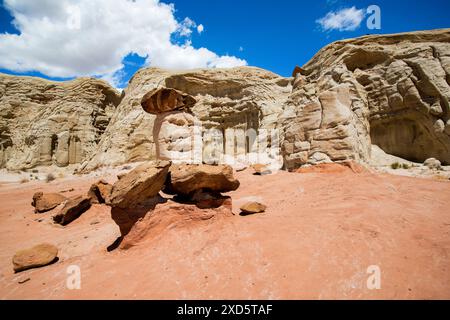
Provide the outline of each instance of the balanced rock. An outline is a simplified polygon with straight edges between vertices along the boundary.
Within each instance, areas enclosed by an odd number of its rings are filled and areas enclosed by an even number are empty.
[[[103,180],[101,180],[96,183],[93,184],[88,192],[88,196],[91,200],[91,204],[95,204],[100,203],[100,204],[107,203],[109,202],[109,198],[112,190],[112,185]]]
[[[45,266],[50,264],[54,262],[57,258],[58,253],[58,249],[54,246],[50,244],[41,244],[31,248],[19,251],[15,254],[12,260],[13,266],[15,272],[19,272],[33,268]]]
[[[243,215],[247,215],[265,212],[265,211],[267,207],[264,205],[260,203],[256,202],[249,202],[240,207],[241,213]]]
[[[171,163],[167,161],[158,161],[145,163],[137,167],[115,183],[112,189],[110,199],[110,205],[114,207],[127,208],[135,207],[139,204],[157,195],[163,187],[167,177]]]
[[[76,219],[89,209],[91,205],[91,199],[86,196],[77,196],[79,197],[72,198],[67,201],[64,206],[58,214],[53,217],[54,222],[60,224],[64,226],[70,223]]]
[[[35,212],[38,213],[43,213],[51,210],[55,208],[67,199],[66,197],[57,193],[48,193],[44,194],[43,192],[38,192],[33,195],[32,206],[36,207],[35,208]]]
[[[199,190],[218,192],[227,192],[236,190],[240,184],[238,180],[233,177],[233,169],[227,165],[220,165],[218,166],[208,165],[182,164],[172,166],[170,173],[169,189],[180,195],[189,195]]]
[[[149,113],[155,115],[167,112],[178,110],[187,110],[195,104],[196,100],[191,96],[180,91],[174,89],[168,88],[158,88],[160,89],[155,89],[145,94],[141,101],[141,105],[144,110]]]

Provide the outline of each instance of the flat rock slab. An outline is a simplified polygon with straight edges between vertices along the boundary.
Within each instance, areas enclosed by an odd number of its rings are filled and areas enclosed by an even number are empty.
[[[54,222],[60,224],[64,226],[70,223],[79,217],[91,207],[91,201],[89,197],[85,196],[78,196],[78,197],[70,199],[66,202],[64,206],[58,214],[53,217]]]
[[[19,272],[27,270],[33,268],[42,267],[50,264],[56,261],[58,253],[58,249],[54,246],[50,244],[41,244],[34,247],[27,249],[19,251],[15,254],[12,260],[13,266],[15,272]]]
[[[139,204],[144,202],[149,199],[155,197],[160,192],[163,187],[167,177],[171,163],[168,161],[160,161],[156,162],[151,162],[140,165],[117,181],[113,186],[110,198],[110,205],[113,207],[117,207],[125,209],[135,207]]]
[[[35,212],[38,213],[43,213],[52,210],[62,203],[63,202],[67,200],[68,199],[64,196],[60,194],[56,193],[48,193],[38,192],[33,195],[32,206],[36,207],[35,208]]]
[[[189,195],[199,190],[203,190],[217,192],[227,192],[236,190],[240,184],[238,180],[233,175],[233,170],[230,166],[226,165],[212,166],[214,165],[197,165],[183,164],[181,165],[176,165],[171,167],[169,189],[177,194],[184,195]]]

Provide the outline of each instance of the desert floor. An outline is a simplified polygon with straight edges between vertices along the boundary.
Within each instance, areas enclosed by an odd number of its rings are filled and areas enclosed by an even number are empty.
[[[242,186],[231,194],[235,215],[211,220],[174,223],[153,236],[151,240],[130,249],[107,252],[106,248],[119,236],[119,229],[111,219],[109,206],[96,205],[67,227],[56,226],[51,221],[52,212],[36,215],[30,201],[36,191],[58,192],[65,191],[66,195],[84,194],[98,177],[93,176],[58,179],[51,182],[8,183],[0,186],[0,299],[307,299],[450,299],[450,181],[397,176],[378,173],[354,173],[349,170],[339,173],[294,173],[282,172],[265,176],[254,176],[250,169],[236,174]],[[55,244],[59,249],[59,261],[53,265],[14,274],[11,260],[15,252],[43,242]],[[258,200],[268,206],[266,213],[243,217],[238,214],[239,205],[248,200]],[[81,290],[68,290],[66,283],[69,276],[67,269],[72,265],[80,266],[81,275]],[[381,273],[381,289],[368,290],[368,267],[379,266]],[[113,172],[105,178],[113,183],[116,177]]]

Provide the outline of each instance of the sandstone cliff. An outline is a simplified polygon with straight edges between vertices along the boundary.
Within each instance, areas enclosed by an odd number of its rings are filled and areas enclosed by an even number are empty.
[[[30,77],[19,77],[0,74],[0,168],[5,167],[12,170],[30,168],[40,165],[57,165],[63,167],[73,164],[79,164],[88,159],[96,152],[97,145],[120,101],[120,94],[105,82],[93,79],[83,78],[67,82],[53,82],[42,79]]]
[[[421,162],[430,157],[436,158],[447,164],[450,164],[450,29],[379,36],[366,36],[361,38],[336,42],[324,48],[309,62],[302,68],[296,69],[294,88],[287,107],[296,110],[289,122],[285,123],[286,131],[285,151],[288,165],[295,166],[302,164],[316,151],[324,152],[333,160],[342,160],[350,157],[357,160],[367,161],[370,156],[370,144],[376,144],[386,152],[409,160]]]
[[[259,68],[245,67],[230,69],[171,71],[154,68],[142,69],[133,76],[121,99],[113,89],[100,81],[82,79],[66,83],[51,83],[39,79],[5,76],[0,76],[0,109],[1,165],[13,169],[30,167],[42,164],[57,164],[82,163],[80,169],[87,171],[106,165],[113,165],[155,158],[154,127],[156,116],[145,112],[141,106],[142,96],[156,88],[172,88],[191,96],[197,101],[190,112],[201,121],[204,130],[214,128],[223,133],[224,144],[227,139],[226,130],[278,129],[282,156],[285,168],[292,169],[308,164],[353,159],[362,162],[370,162],[372,144],[376,144],[386,152],[409,160],[421,162],[430,157],[438,158],[443,164],[450,164],[450,29],[390,35],[369,36],[332,43],[318,52],[303,68],[295,68],[292,78],[285,78]],[[165,126],[163,138],[166,147],[184,150],[185,146],[173,144],[185,121],[190,121],[186,115],[173,114],[156,122],[156,126]],[[206,142],[204,148],[217,147]]]
[[[90,170],[103,165],[111,165],[155,158],[156,151],[153,139],[153,127],[156,116],[146,113],[142,108],[140,103],[143,96],[151,90],[162,86],[176,89],[191,95],[197,100],[192,112],[201,121],[204,129],[216,128],[222,131],[228,128],[233,128],[245,130],[250,128],[259,129],[276,127],[279,116],[283,111],[283,107],[292,90],[291,79],[287,79],[265,70],[251,67],[241,67],[230,69],[215,69],[180,71],[169,71],[156,68],[142,69],[134,75],[124,93],[124,97],[103,136],[99,146],[99,151],[89,163],[81,169]]]

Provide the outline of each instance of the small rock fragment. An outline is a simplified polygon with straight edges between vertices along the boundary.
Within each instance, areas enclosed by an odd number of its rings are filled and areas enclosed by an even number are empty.
[[[241,213],[241,215],[247,215],[265,212],[265,211],[267,207],[264,205],[260,203],[256,202],[249,202],[240,207]]]

